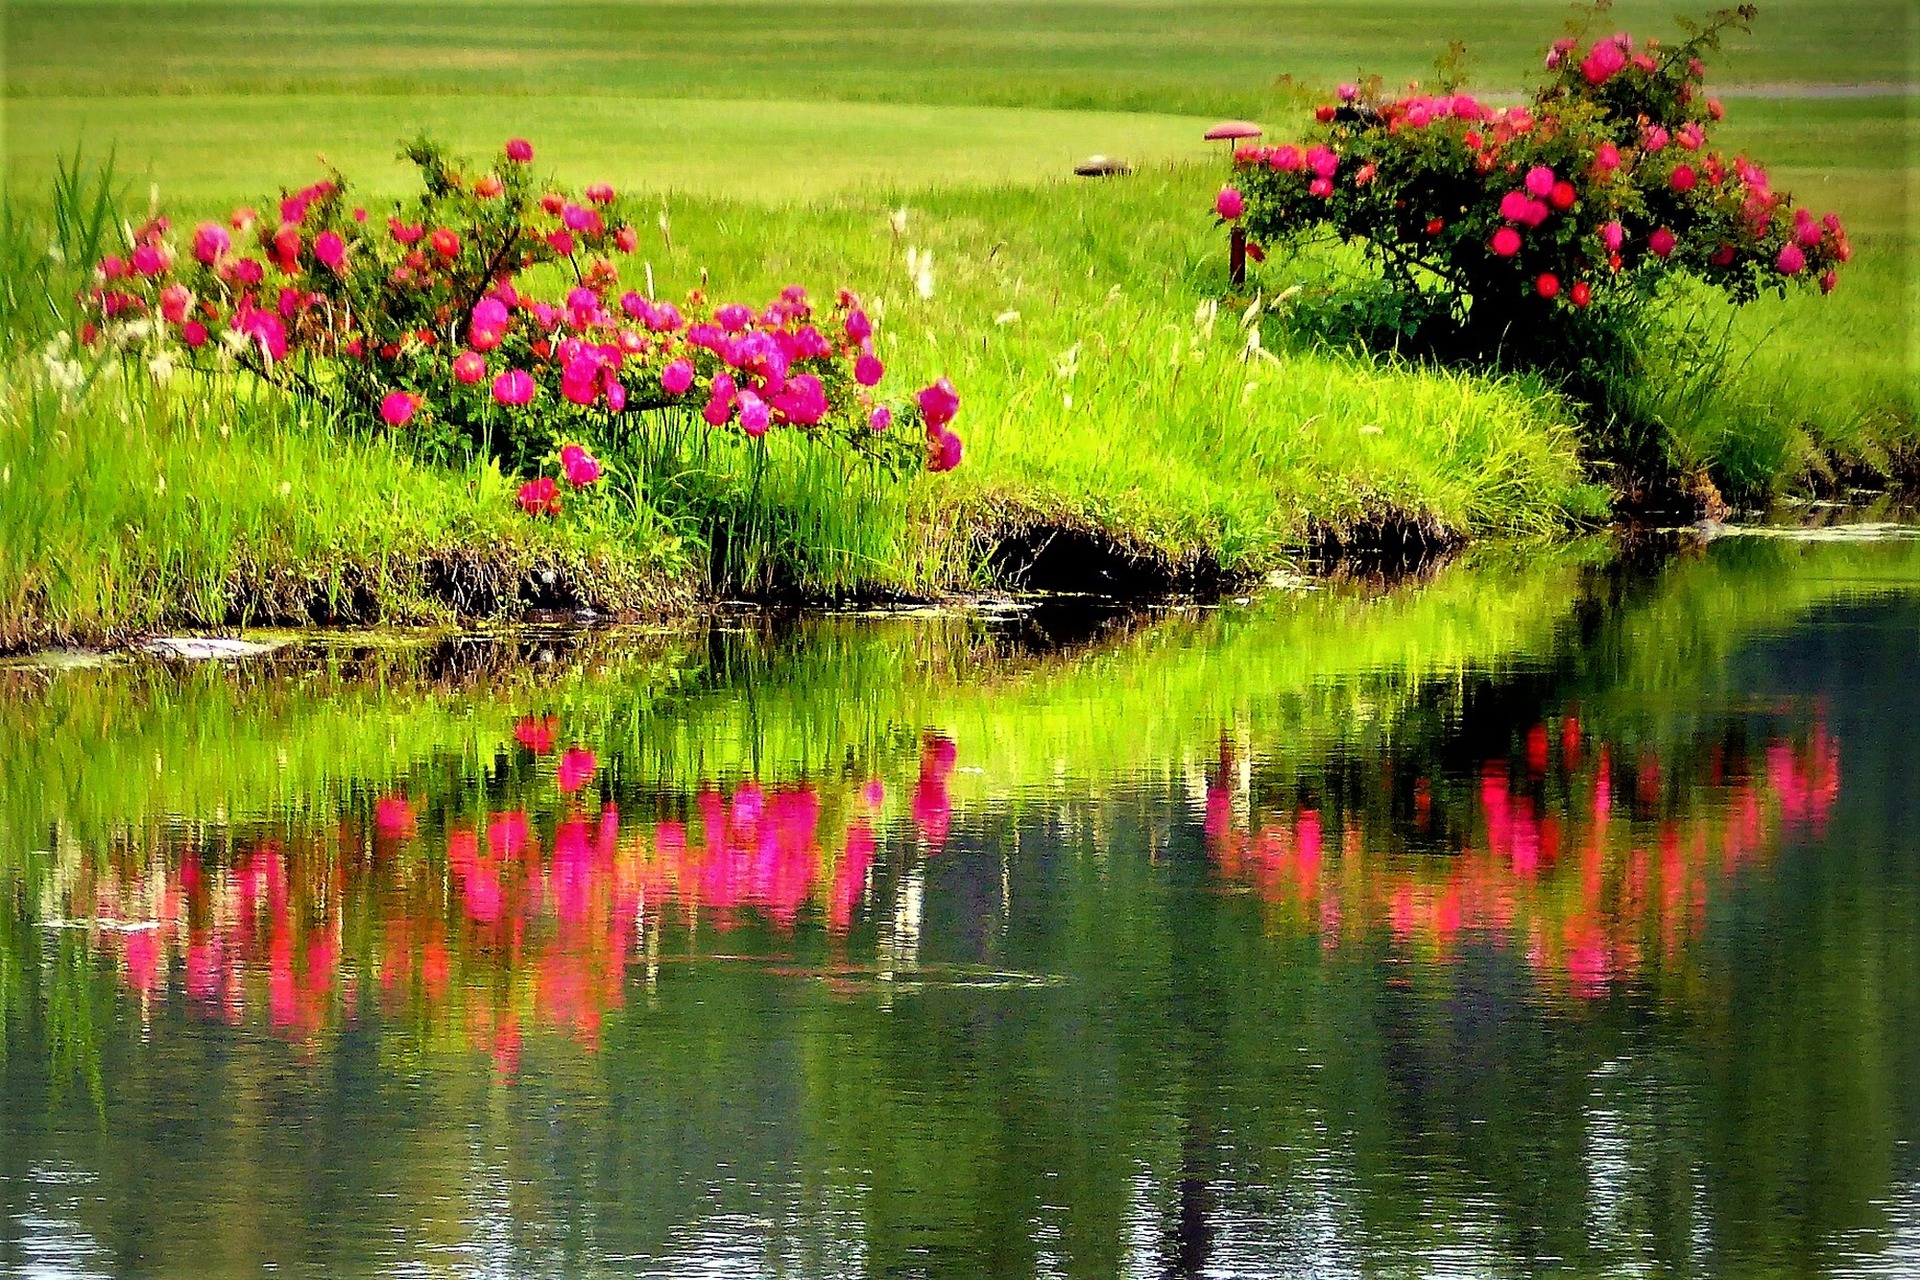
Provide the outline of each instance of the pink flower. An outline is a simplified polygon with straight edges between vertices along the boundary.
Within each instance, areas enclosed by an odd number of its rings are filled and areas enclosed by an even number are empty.
[[[1537,197],[1545,197],[1551,192],[1557,176],[1549,166],[1534,166],[1526,172],[1524,184],[1528,193]]]
[[[872,337],[873,331],[872,322],[864,311],[856,307],[847,317],[845,323],[845,331],[849,340],[856,343],[864,343]]]
[[[615,191],[610,185],[603,183],[595,183],[585,187],[583,193],[590,202],[603,205],[610,204],[615,200]]]
[[[396,427],[405,425],[415,413],[419,403],[418,397],[403,391],[396,390],[389,392],[383,397],[380,408],[381,419],[388,425]]]
[[[684,358],[678,358],[667,365],[662,372],[662,387],[668,394],[679,396],[691,388],[694,378],[694,369],[692,363]]]
[[[1241,192],[1230,186],[1221,189],[1217,195],[1214,208],[1218,217],[1226,221],[1235,221],[1244,213],[1244,198]]]
[[[215,222],[201,223],[196,230],[193,244],[195,257],[204,264],[212,266],[230,249],[231,241],[227,231]]]
[[[1361,167],[1355,174],[1354,181],[1356,185],[1365,185],[1374,180],[1378,171],[1376,163],[1368,162]]]
[[[231,327],[249,340],[249,345],[259,349],[268,362],[277,363],[286,359],[287,345],[285,328],[280,318],[271,311],[247,306],[235,314]]]
[[[1649,124],[1642,130],[1642,145],[1645,150],[1651,153],[1664,149],[1670,140],[1670,134],[1666,128],[1658,124]]]
[[[1337,88],[1337,96],[1342,103],[1351,103],[1358,97],[1358,86],[1351,83],[1342,83]]]
[[[1297,171],[1303,167],[1304,159],[1300,150],[1292,145],[1282,145],[1271,152],[1268,159],[1269,166],[1278,171],[1289,172]]]
[[[958,410],[960,400],[949,379],[944,376],[920,391],[917,398],[923,419],[930,433],[952,421]]]
[[[474,305],[471,315],[472,326],[498,330],[504,328],[510,319],[507,307],[496,297],[485,297]]]
[[[328,230],[321,233],[315,238],[313,246],[316,259],[323,265],[336,272],[340,271],[344,263],[346,246],[342,237],[334,231]]]
[[[1677,140],[1684,149],[1691,151],[1697,151],[1704,145],[1705,133],[1702,127],[1696,122],[1689,122],[1683,125],[1677,133]]]
[[[1697,173],[1691,165],[1682,163],[1672,171],[1669,181],[1672,190],[1678,193],[1685,193],[1692,190],[1697,184],[1698,178]]]
[[[1329,178],[1335,175],[1338,164],[1338,156],[1334,151],[1323,145],[1316,145],[1307,151],[1304,158],[1307,169],[1319,176]]]
[[[961,439],[950,431],[942,430],[928,439],[928,471],[939,473],[948,472],[956,468],[962,460],[963,450]]]
[[[562,754],[556,769],[557,784],[562,792],[570,794],[579,790],[590,780],[597,766],[597,760],[593,751],[575,745]]]
[[[1501,227],[1494,232],[1491,241],[1491,249],[1497,256],[1510,257],[1518,253],[1521,246],[1521,238],[1519,233],[1511,227]]]
[[[1308,190],[1310,195],[1319,198],[1329,198],[1333,193],[1333,183],[1330,177],[1316,177],[1309,182]]]
[[[561,509],[561,500],[555,480],[550,477],[540,477],[521,486],[517,494],[517,501],[523,512],[531,516],[558,515]]]
[[[1611,253],[1618,252],[1624,243],[1625,233],[1622,224],[1617,221],[1613,221],[1606,224],[1600,229],[1599,237],[1604,247]]]
[[[204,324],[196,320],[186,322],[182,327],[182,340],[191,349],[197,349],[205,344],[208,338],[208,330]]]
[[[751,437],[762,437],[770,425],[771,415],[768,406],[760,396],[751,391],[739,391],[738,398],[742,429]]]
[[[167,267],[166,256],[159,247],[149,244],[141,244],[133,250],[130,261],[133,270],[141,276],[151,277],[162,273]]]
[[[479,382],[486,374],[486,363],[484,357],[476,351],[468,350],[456,358],[453,364],[453,372],[460,383],[469,385]]]
[[[1529,200],[1524,192],[1515,190],[1507,193],[1502,197],[1499,211],[1502,218],[1508,222],[1523,223],[1527,221]]]
[[[1837,286],[1837,271],[1830,269],[1819,276],[1819,288],[1823,294],[1830,294]]]
[[[1604,83],[1628,64],[1628,56],[1614,37],[1597,43],[1580,65],[1581,73],[1589,83],[1597,86]]]
[[[173,283],[160,292],[160,305],[163,318],[170,323],[178,325],[185,320],[193,300],[193,293],[184,284]]]
[[[570,257],[574,251],[574,239],[567,231],[557,229],[547,235],[546,241],[553,252],[563,257]]]
[[[855,361],[854,372],[855,380],[861,385],[870,387],[876,385],[883,377],[884,369],[881,361],[871,353],[864,353]]]
[[[1665,227],[1661,227],[1652,232],[1648,239],[1649,250],[1658,258],[1665,259],[1673,252],[1677,243],[1674,233]]]
[[[1619,168],[1621,161],[1621,156],[1617,146],[1609,141],[1601,144],[1596,150],[1594,164],[1596,169],[1602,172],[1611,172]]]
[[[527,163],[533,159],[533,148],[527,140],[519,138],[508,140],[505,149],[506,157],[510,160],[519,163]]]
[[[870,416],[868,422],[870,430],[876,433],[882,433],[889,429],[892,423],[892,416],[891,411],[886,405],[875,407]]]
[[[571,444],[564,447],[561,452],[561,464],[569,484],[577,488],[583,488],[596,482],[602,474],[601,464],[583,447]]]
[[[492,384],[492,393],[495,400],[504,406],[524,406],[531,402],[535,393],[535,385],[531,374],[524,370],[512,369],[497,375]]]
[[[1806,264],[1805,254],[1797,244],[1789,243],[1781,248],[1776,259],[1776,267],[1784,275],[1795,275],[1801,272]]]

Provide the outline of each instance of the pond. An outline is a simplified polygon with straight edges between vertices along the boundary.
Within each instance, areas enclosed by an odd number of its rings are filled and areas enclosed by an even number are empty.
[[[1915,1273],[1920,1254],[1920,793],[1907,736],[1920,722],[1920,542],[1896,528],[1480,551],[1408,581],[1316,581],[1239,600],[1118,617],[1065,607],[945,616],[719,616],[693,628],[460,636],[304,636],[264,657],[209,664],[150,658],[0,672],[0,1271],[40,1276],[950,1276]]]

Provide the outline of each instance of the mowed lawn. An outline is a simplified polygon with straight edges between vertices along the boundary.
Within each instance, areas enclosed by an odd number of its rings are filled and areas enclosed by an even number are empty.
[[[310,0],[8,3],[4,6],[5,166],[16,193],[43,182],[60,154],[117,152],[123,172],[159,183],[170,202],[214,205],[310,177],[317,153],[357,174],[375,195],[397,184],[396,139],[424,128],[475,151],[511,134],[534,137],[559,175],[762,201],[861,187],[978,184],[1058,176],[1093,152],[1146,163],[1201,155],[1194,125],[1235,114],[1276,123],[1299,112],[1298,84],[1321,86],[1376,71],[1393,84],[1425,73],[1450,38],[1466,39],[1477,83],[1518,89],[1569,11],[1541,0],[1382,0],[1378,3],[1104,0],[1094,3],[819,3],[464,3],[401,5]],[[1732,40],[1717,69],[1727,85],[1901,84],[1912,78],[1913,6],[1903,0],[1774,0],[1753,35]],[[1684,0],[1627,0],[1608,21],[1643,34],[1668,33]]]

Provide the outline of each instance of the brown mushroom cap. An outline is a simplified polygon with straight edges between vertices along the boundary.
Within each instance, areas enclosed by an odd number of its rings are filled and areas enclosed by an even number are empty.
[[[1210,141],[1247,139],[1261,136],[1262,130],[1257,124],[1242,120],[1234,120],[1221,123],[1209,129],[1204,135],[1204,139]]]

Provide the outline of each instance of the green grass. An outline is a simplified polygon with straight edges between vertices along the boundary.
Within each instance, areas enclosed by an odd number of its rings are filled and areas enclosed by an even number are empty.
[[[986,542],[1019,529],[1088,529],[1165,564],[1256,572],[1279,563],[1314,531],[1391,517],[1454,533],[1536,533],[1603,510],[1604,494],[1584,480],[1573,411],[1536,384],[1427,370],[1303,347],[1289,337],[1284,304],[1244,327],[1237,311],[1196,319],[1197,308],[1224,292],[1224,247],[1204,211],[1220,171],[1196,138],[1205,121],[1235,113],[1294,128],[1304,99],[1278,76],[1323,85],[1366,69],[1414,77],[1450,35],[1468,35],[1481,84],[1521,86],[1560,16],[1533,3],[1262,4],[971,4],[233,5],[7,5],[5,178],[16,200],[45,188],[63,155],[114,153],[137,204],[149,180],[183,221],[312,177],[316,151],[348,169],[371,204],[400,190],[396,140],[422,125],[475,153],[525,133],[557,176],[662,193],[673,244],[650,235],[640,251],[667,293],[696,285],[753,299],[789,282],[858,288],[883,308],[892,387],[948,372],[963,389],[968,462],[957,475],[875,488],[802,451],[756,489],[737,464],[660,510],[630,510],[649,574],[671,559],[677,538],[720,589],[776,583],[812,591],[941,589],[976,582]],[[1754,306],[1734,326],[1727,383],[1700,395],[1685,375],[1650,384],[1644,410],[1665,425],[1675,458],[1752,501],[1842,472],[1850,478],[1910,468],[1916,449],[1912,99],[1733,97],[1729,133],[1773,164],[1781,186],[1848,216],[1861,252],[1838,295]],[[1727,49],[1715,71],[1732,86],[1912,81],[1912,11],[1892,2],[1836,8],[1785,0]],[[195,575],[141,570],[145,587],[105,596],[72,635],[157,625],[152,585],[193,583],[200,603],[176,619],[216,620],[214,583],[258,551],[215,556],[202,539]],[[244,411],[231,436],[209,431],[226,412],[214,387],[198,403],[198,465],[244,478],[289,443],[256,444]],[[502,494],[476,475],[417,476],[466,496],[437,505],[489,529],[516,530]],[[65,426],[104,459],[121,411],[150,420],[109,386]],[[315,491],[351,491],[357,450],[388,450],[319,436],[311,449]],[[433,563],[454,525],[387,523],[381,555]],[[1135,176],[1098,184],[1064,178],[1072,162],[1093,151],[1132,157]],[[1670,4],[1627,3],[1608,21],[1645,33],[1666,27]],[[902,267],[907,245],[935,253],[934,296],[918,298]],[[1258,282],[1264,303],[1318,266],[1273,262]],[[245,518],[211,522],[242,546],[265,546],[251,497]],[[6,401],[15,424],[51,411],[17,386]],[[276,524],[270,540],[294,557],[312,548]],[[30,601],[32,573],[17,569],[11,595]],[[886,229],[897,208],[909,210],[903,238]],[[1252,331],[1274,354],[1247,353]]]
[[[453,472],[418,465],[393,445],[344,436],[275,393],[184,380],[154,389],[106,364],[88,387],[70,388],[45,365],[18,358],[0,370],[0,648],[111,639],[166,626],[212,627],[278,621],[417,621],[445,618],[455,589],[480,613],[515,604],[527,582],[551,575],[602,608],[637,608],[667,600],[673,552],[654,529],[533,523],[512,512],[510,480],[488,466]]]

